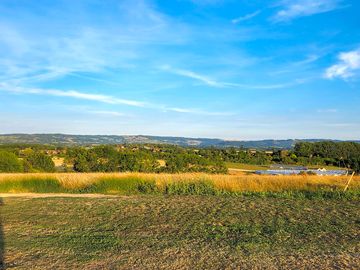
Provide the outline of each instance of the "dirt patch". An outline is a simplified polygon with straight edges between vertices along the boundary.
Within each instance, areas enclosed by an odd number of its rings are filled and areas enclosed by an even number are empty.
[[[0,198],[16,197],[35,198],[44,198],[59,197],[78,198],[117,198],[121,196],[116,195],[95,194],[78,194],[58,193],[0,193]]]

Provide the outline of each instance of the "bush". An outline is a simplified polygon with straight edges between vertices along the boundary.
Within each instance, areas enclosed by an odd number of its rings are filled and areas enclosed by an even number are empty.
[[[0,182],[0,192],[21,192],[42,193],[54,193],[65,192],[66,190],[61,186],[60,182],[56,179],[49,178],[47,179],[42,179],[33,178],[29,179],[25,179],[16,181],[12,180],[7,180]]]
[[[0,151],[0,172],[21,172],[22,170],[22,165],[21,163],[15,154],[8,152],[4,151]]]
[[[55,165],[51,158],[51,157],[39,152],[35,152],[31,154],[26,158],[26,159],[28,163],[29,163],[33,170],[43,172],[54,172],[55,170]]]
[[[141,194],[152,194],[157,192],[157,189],[155,181],[143,180],[139,178],[133,177],[127,178],[103,178],[96,182],[82,188],[71,191],[77,193],[93,193],[114,194],[128,195]]]

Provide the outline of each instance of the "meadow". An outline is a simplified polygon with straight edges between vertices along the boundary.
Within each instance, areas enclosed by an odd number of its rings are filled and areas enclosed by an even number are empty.
[[[165,174],[124,173],[11,173],[9,174],[0,174],[0,192],[7,193],[22,193],[27,192],[32,193],[94,193],[127,195],[148,194],[200,195],[252,194],[263,194],[286,193],[290,194],[311,193],[337,194],[343,196],[343,190],[350,176],[322,176],[310,175],[270,176],[240,173],[225,175],[220,175],[197,173]],[[355,176],[352,181],[346,194],[354,196],[358,196],[360,192],[360,176]]]
[[[265,269],[358,269],[360,265],[360,225],[359,221],[360,177],[355,175],[347,192],[343,191],[349,177],[305,175],[289,176],[264,176],[237,172],[236,174],[220,175],[196,173],[166,174],[120,173],[22,173],[0,174],[0,260],[8,269]]]

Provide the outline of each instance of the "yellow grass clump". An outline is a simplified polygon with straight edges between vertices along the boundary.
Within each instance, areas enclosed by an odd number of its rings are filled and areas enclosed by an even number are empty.
[[[130,179],[128,178],[140,179],[144,181],[154,181],[158,187],[162,187],[169,183],[184,182],[194,182],[205,181],[213,184],[216,189],[232,192],[253,191],[257,192],[268,191],[303,190],[316,190],[324,188],[341,189],[345,187],[349,176],[327,176],[305,175],[278,176],[246,174],[226,175],[215,175],[199,173],[163,174],[131,173],[2,173],[0,176],[0,183],[3,181],[20,181],[35,179],[56,179],[63,187],[72,189],[83,187],[100,180],[109,179]],[[360,189],[360,176],[355,176],[350,184],[349,189]]]

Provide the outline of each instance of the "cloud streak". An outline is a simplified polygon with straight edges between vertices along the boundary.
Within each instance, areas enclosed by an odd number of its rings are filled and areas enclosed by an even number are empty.
[[[82,92],[74,90],[70,90],[66,91],[62,90],[54,89],[27,88],[14,86],[9,86],[8,84],[0,83],[0,90],[1,90],[17,94],[25,94],[42,95],[60,97],[65,97],[84,100],[92,101],[109,104],[116,105],[123,105],[140,108],[160,110],[161,111],[170,111],[178,113],[191,114],[197,115],[212,116],[225,116],[234,115],[234,113],[228,112],[210,112],[198,109],[190,108],[184,108],[167,106],[156,104],[143,102],[134,100],[122,99],[108,95],[87,93]],[[98,114],[118,116],[123,116],[122,114],[111,111],[95,110],[90,113]]]
[[[241,22],[249,20],[257,16],[261,13],[261,10],[258,10],[252,13],[248,14],[247,14],[243,16],[236,18],[231,21],[233,24],[237,24]]]
[[[226,86],[224,84],[213,79],[207,76],[199,74],[190,70],[188,70],[173,68],[172,67],[168,65],[163,65],[165,66],[161,66],[160,69],[177,75],[193,79],[197,80],[209,86],[216,87],[222,87]]]
[[[304,83],[306,81],[302,79],[298,79],[293,82],[276,84],[256,85],[245,84],[226,82],[222,82],[208,76],[202,75],[190,70],[178,69],[167,65],[163,65],[160,69],[177,75],[193,79],[201,82],[211,87],[222,88],[232,88],[255,89],[277,89],[289,87]]]
[[[4,84],[0,84],[0,89],[9,92],[21,94],[31,94],[52,96],[61,97],[66,97],[85,100],[101,102],[102,103],[112,104],[125,105],[137,107],[145,107],[146,103],[138,101],[123,99],[117,98],[109,95],[95,94],[81,92],[74,90],[67,90],[49,89],[31,88],[27,88],[15,86],[11,86],[3,83]]]
[[[280,3],[281,9],[272,17],[272,21],[277,22],[285,22],[302,17],[310,16],[312,15],[329,12],[334,10],[340,8],[340,4],[343,0],[285,0]]]

